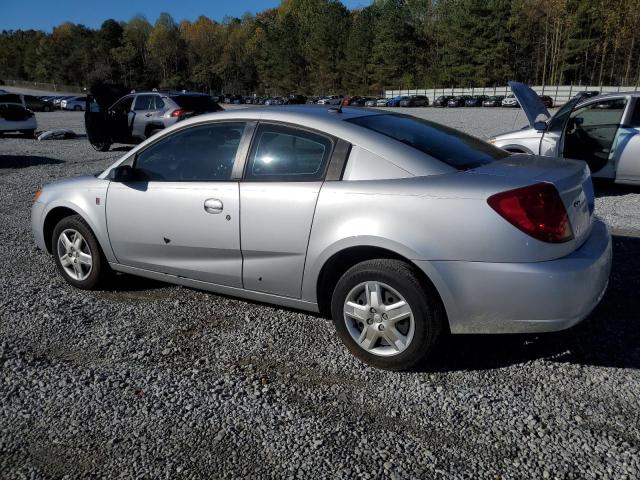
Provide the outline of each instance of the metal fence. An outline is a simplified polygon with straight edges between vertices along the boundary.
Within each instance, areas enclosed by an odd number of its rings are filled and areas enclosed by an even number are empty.
[[[36,82],[20,80],[1,80],[5,85],[9,86],[26,88],[48,92],[78,93],[83,93],[83,88],[79,86],[65,85],[52,83]],[[0,83],[0,90],[2,87],[2,83]]]
[[[497,95],[507,95],[511,93],[510,89],[507,85],[503,87],[481,87],[459,88],[412,89],[403,89],[385,90],[385,97],[390,98],[402,95],[424,95],[428,97],[431,103],[439,96],[444,95],[486,95],[490,96]],[[534,91],[540,95],[549,95],[553,100],[555,105],[562,105],[579,92],[588,91],[598,91],[602,93],[633,92],[638,90],[638,86],[621,87],[619,86],[599,86],[595,85],[591,86],[579,85],[556,85],[552,86],[535,86],[531,87]]]

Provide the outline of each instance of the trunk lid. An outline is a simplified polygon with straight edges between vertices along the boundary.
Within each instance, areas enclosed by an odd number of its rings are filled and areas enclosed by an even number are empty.
[[[558,191],[565,207],[570,221],[574,237],[574,247],[578,248],[589,236],[591,229],[595,201],[594,192],[589,169],[585,162],[522,154],[518,154],[469,171],[469,173],[501,176],[523,181],[523,183],[532,184],[540,182],[548,182],[553,184]]]
[[[533,128],[535,122],[540,121],[548,121],[551,116],[540,97],[527,85],[519,82],[509,81],[508,83],[512,91],[526,115],[530,125]]]

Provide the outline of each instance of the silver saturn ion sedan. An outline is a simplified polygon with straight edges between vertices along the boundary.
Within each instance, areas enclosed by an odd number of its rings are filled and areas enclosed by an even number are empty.
[[[331,316],[341,340],[356,357],[378,368],[397,370],[412,368],[432,349],[440,334],[540,332],[565,329],[584,319],[600,300],[608,283],[611,261],[611,240],[607,227],[593,216],[594,196],[588,168],[584,163],[509,153],[456,130],[412,116],[355,108],[301,105],[259,109],[242,109],[199,116],[176,124],[137,146],[101,174],[60,181],[43,187],[32,207],[32,225],[38,247],[52,254],[62,276],[73,286],[92,290],[115,271]]]

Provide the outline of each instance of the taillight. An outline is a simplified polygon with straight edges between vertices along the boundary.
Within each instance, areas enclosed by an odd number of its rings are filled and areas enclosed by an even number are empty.
[[[488,204],[499,214],[518,229],[539,240],[551,243],[564,243],[574,238],[567,212],[558,191],[551,183],[539,183],[533,185],[495,194],[487,199]]]
[[[193,113],[190,111],[188,111],[184,109],[180,108],[181,109],[177,109],[172,112],[171,113],[171,117],[178,117],[182,116],[186,114]]]

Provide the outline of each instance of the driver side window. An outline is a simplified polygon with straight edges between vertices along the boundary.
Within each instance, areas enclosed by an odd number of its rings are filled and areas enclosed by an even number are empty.
[[[209,181],[229,181],[231,177],[235,157],[245,125],[244,121],[231,123],[216,123],[192,126],[168,136],[155,143],[138,154],[133,167],[143,179],[150,181],[179,182],[184,181],[200,182]]]

